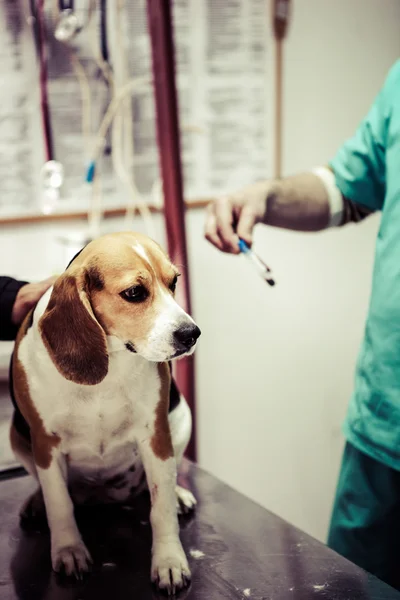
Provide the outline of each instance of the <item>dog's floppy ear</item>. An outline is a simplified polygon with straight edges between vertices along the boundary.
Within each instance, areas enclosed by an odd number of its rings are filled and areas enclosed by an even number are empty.
[[[108,355],[106,339],[104,331],[96,319],[90,303],[87,278],[78,279],[74,276],[66,273],[55,283],[48,306],[39,322],[39,329],[45,345],[54,363],[61,375],[68,380],[78,384],[87,385],[94,385],[100,383],[108,373]]]

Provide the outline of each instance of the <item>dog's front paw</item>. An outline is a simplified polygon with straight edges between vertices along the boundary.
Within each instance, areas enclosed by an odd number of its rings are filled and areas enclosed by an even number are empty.
[[[152,580],[160,590],[167,592],[169,596],[174,594],[183,588],[189,585],[191,578],[191,574],[186,556],[180,542],[162,542],[157,545],[153,551],[151,575]]]
[[[178,514],[187,514],[193,511],[197,503],[197,502],[193,494],[188,490],[180,486],[176,486],[177,508]]]
[[[52,552],[52,562],[53,568],[57,573],[64,574],[68,576],[74,576],[78,579],[82,578],[83,574],[89,571],[92,563],[92,560],[89,552],[83,542],[81,541],[74,544],[56,548]]]

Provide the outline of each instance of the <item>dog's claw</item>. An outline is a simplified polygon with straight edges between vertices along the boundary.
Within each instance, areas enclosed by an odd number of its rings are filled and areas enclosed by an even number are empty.
[[[170,551],[164,555],[163,551],[154,554],[152,568],[152,580],[159,590],[168,594],[169,596],[174,595],[185,587],[190,583],[191,575],[185,554],[180,547],[173,552]]]
[[[67,577],[73,576],[78,580],[82,580],[84,574],[91,570],[92,560],[88,551],[82,542],[75,545],[62,547],[54,552],[53,557],[53,568],[58,574],[69,576]]]
[[[193,494],[188,490],[180,486],[176,486],[177,508],[178,514],[182,515],[183,514],[187,514],[193,511],[197,503],[197,502]]]

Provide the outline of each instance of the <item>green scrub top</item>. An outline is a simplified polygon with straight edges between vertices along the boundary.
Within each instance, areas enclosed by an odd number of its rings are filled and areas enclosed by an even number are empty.
[[[356,448],[388,466],[400,471],[400,60],[391,69],[385,82],[370,111],[353,138],[344,144],[330,164],[335,174],[337,184],[344,197],[373,211],[382,210],[382,217],[376,247],[372,292],[364,337],[357,364],[354,393],[351,399],[344,428],[345,436]]]

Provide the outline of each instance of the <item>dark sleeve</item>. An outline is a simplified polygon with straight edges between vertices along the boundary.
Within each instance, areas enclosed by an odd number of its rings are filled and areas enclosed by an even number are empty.
[[[19,290],[27,283],[25,282],[18,281],[12,278],[2,276],[4,277],[0,277],[0,340],[5,341],[14,340],[18,331],[18,327],[12,323],[11,316],[14,303]]]

